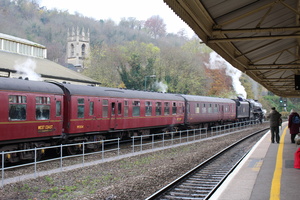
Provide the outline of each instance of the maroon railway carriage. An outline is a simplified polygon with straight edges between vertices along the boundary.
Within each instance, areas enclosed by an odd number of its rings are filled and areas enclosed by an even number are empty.
[[[164,129],[171,126],[181,126],[184,122],[184,100],[181,96],[174,94],[157,93],[153,92],[137,91],[123,89],[99,87],[64,84],[62,89],[66,92],[65,99],[64,131],[70,139],[76,136],[85,135],[85,139],[90,134],[88,141],[114,137],[119,136],[131,136],[135,134],[149,134],[156,130],[162,131]],[[97,138],[94,137],[98,134]]]
[[[214,97],[199,96],[189,95],[181,95],[186,101],[186,119],[185,123],[191,127],[198,128],[205,127],[207,128],[215,125],[219,125],[224,124],[228,122],[234,122],[236,118],[236,105],[235,101],[229,99]]]
[[[63,93],[60,88],[50,83],[44,82],[37,82],[18,79],[4,78],[0,78],[0,151],[3,151],[19,149],[25,149],[49,145],[50,141],[57,136],[61,136],[62,128]],[[31,155],[22,155],[25,160],[26,156],[30,157]]]
[[[240,105],[245,104],[233,100],[222,98],[149,92],[122,89],[44,82],[5,78],[0,78],[0,151],[9,151],[21,149],[31,149],[35,147],[39,147],[67,143],[74,143],[86,141],[96,141],[108,138],[125,137],[136,135],[142,135],[166,131],[171,131],[178,127],[180,128],[188,126],[193,128],[206,127],[233,122],[237,119],[237,113],[241,117],[246,117],[237,111],[237,105],[249,115],[248,110]],[[25,152],[27,153],[10,154],[6,154],[5,160],[12,162],[34,158],[34,152]],[[68,149],[70,153],[76,153],[82,147],[73,145]],[[99,144],[90,144],[85,147],[91,149],[97,149]],[[38,156],[43,154],[43,150],[39,150]]]

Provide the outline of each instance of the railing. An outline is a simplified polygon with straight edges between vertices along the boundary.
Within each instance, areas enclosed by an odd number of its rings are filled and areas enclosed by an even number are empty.
[[[37,169],[39,164],[40,164],[52,161],[56,162],[60,167],[55,168],[56,172],[62,171],[65,166],[71,167],[63,162],[69,158],[79,158],[78,162],[81,167],[85,166],[87,156],[92,155],[100,154],[102,156],[95,158],[103,161],[108,152],[113,152],[110,158],[119,157],[121,148],[120,147],[120,138],[117,139],[97,141],[93,142],[85,142],[73,144],[68,144],[46,147],[22,150],[5,152],[1,152],[1,176],[2,182],[1,187],[3,187],[7,178],[5,178],[5,171],[9,171],[13,169],[29,166],[33,166],[34,173],[33,178],[37,177],[40,171]],[[169,132],[156,134],[137,136],[133,136],[131,148],[132,148],[132,153],[139,152],[146,150],[151,150],[173,146],[185,143],[197,141],[206,138],[211,137],[238,130],[245,127],[257,124],[257,121],[248,121],[246,122],[242,122],[220,126],[212,127],[209,133],[206,128],[194,129],[181,131]],[[23,152],[34,152],[35,157],[34,161],[29,163],[5,167],[5,158],[9,155],[16,153],[21,153]],[[52,149],[59,152],[61,154],[57,157],[44,160],[37,160],[38,152],[46,150],[48,151]],[[64,155],[64,151],[70,147],[75,147],[80,145],[81,152],[77,154],[73,155]],[[86,152],[86,145],[92,145],[95,144],[101,146],[101,150],[93,152]],[[105,145],[109,143],[114,143],[115,147],[109,146],[109,148],[105,149]]]
[[[245,127],[255,125],[259,123],[259,121],[257,120],[249,120],[251,121],[246,121],[238,122],[230,124],[227,124],[219,126],[212,127],[211,130],[212,134],[216,134],[216,135],[224,133],[238,130]]]
[[[173,146],[174,144],[178,144],[185,143],[205,138],[219,135],[223,133],[239,130],[239,129],[260,123],[256,120],[252,120],[250,121],[246,121],[223,125],[212,127],[209,133],[206,128],[187,130],[182,131],[168,132],[156,134],[137,136],[132,136],[132,149],[133,153],[139,150],[140,151],[158,148],[163,148],[167,146]],[[173,137],[176,135],[178,137]]]
[[[186,130],[182,131],[168,132],[156,134],[137,136],[133,136],[132,139],[132,152],[134,153],[138,148],[140,152],[141,151],[148,149],[163,148],[167,146],[172,146],[176,144],[178,144],[199,140],[205,137],[206,138],[208,137],[208,133],[206,128],[200,128],[202,129],[198,129]]]
[[[52,161],[59,161],[59,167],[60,171],[63,171],[63,160],[65,159],[78,157],[82,157],[81,161],[80,162],[83,168],[85,164],[85,160],[87,156],[97,154],[101,154],[101,159],[103,160],[105,156],[105,152],[106,153],[114,151],[116,152],[117,156],[119,156],[120,146],[120,140],[118,137],[117,139],[105,140],[98,141],[92,142],[85,142],[73,144],[63,144],[55,146],[46,147],[30,149],[14,151],[5,152],[1,152],[1,165],[2,163],[1,170],[1,176],[2,182],[1,186],[3,187],[5,183],[4,184],[5,176],[5,171],[22,167],[30,166],[34,166],[33,172],[34,170],[34,179],[35,177],[36,179],[38,170],[37,169],[37,165],[40,164]],[[34,158],[33,162],[17,165],[5,167],[5,157],[8,155],[16,153],[22,153],[24,152],[34,152]],[[45,160],[38,160],[38,152],[44,150],[50,150],[50,149],[61,152],[59,157],[57,157]],[[80,153],[73,155],[64,155],[63,153],[68,147],[72,147],[74,146],[80,146],[82,150],[82,153]],[[90,152],[85,152],[86,146],[87,145],[91,144],[95,144],[99,145],[100,142],[101,149],[100,151]],[[114,142],[117,144],[117,148],[110,148],[106,150],[105,149],[105,144],[110,143],[111,143]]]

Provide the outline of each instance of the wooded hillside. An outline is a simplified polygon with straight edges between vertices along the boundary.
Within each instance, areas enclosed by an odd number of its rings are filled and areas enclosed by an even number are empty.
[[[7,34],[26,39],[46,46],[48,53],[47,58],[67,67],[66,60],[66,55],[67,35],[68,29],[79,27],[90,31],[91,47],[91,54],[87,61],[86,68],[83,73],[92,78],[102,83],[103,86],[118,87],[124,87],[132,89],[149,90],[189,94],[214,96],[235,98],[240,93],[234,90],[234,84],[237,84],[228,73],[228,65],[223,61],[219,61],[213,67],[210,59],[212,50],[202,43],[196,36],[192,38],[188,38],[183,30],[175,34],[167,33],[163,19],[158,16],[153,16],[145,21],[141,21],[134,18],[124,18],[117,24],[113,21],[106,19],[97,20],[83,16],[79,13],[73,15],[65,11],[55,10],[49,10],[39,6],[38,1],[30,0],[0,0],[0,22],[1,32]],[[247,94],[247,98],[251,98],[260,99],[263,88],[259,86],[253,89],[251,80],[247,76],[243,75],[240,79]]]

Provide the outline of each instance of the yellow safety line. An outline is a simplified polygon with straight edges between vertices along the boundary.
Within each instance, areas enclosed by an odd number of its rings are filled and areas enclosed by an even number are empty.
[[[284,140],[288,128],[287,126],[284,130],[282,135],[280,141],[277,154],[275,170],[274,171],[272,183],[270,193],[270,200],[280,200],[280,196],[281,178],[282,172],[283,158]]]

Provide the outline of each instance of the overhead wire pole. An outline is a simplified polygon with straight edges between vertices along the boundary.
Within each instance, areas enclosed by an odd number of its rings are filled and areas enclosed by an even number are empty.
[[[157,76],[155,75],[147,75],[146,77],[145,75],[144,89],[145,92],[146,90],[147,86],[146,88],[147,84],[147,80],[148,76],[150,78],[154,78]]]

